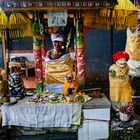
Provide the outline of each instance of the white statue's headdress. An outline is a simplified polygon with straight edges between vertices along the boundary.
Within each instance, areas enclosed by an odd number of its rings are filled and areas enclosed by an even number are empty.
[[[64,42],[64,38],[62,34],[52,34],[51,37],[52,42],[57,41]]]

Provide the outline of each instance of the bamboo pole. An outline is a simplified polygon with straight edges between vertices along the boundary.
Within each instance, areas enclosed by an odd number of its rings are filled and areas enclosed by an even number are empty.
[[[2,44],[3,50],[4,62],[4,68],[6,72],[7,70],[6,57],[6,45],[5,40],[6,40],[5,36],[5,32],[3,32],[2,35]]]
[[[113,38],[114,40],[113,35],[113,27],[111,25],[110,36],[110,66],[113,62],[113,57],[112,59],[113,51]]]

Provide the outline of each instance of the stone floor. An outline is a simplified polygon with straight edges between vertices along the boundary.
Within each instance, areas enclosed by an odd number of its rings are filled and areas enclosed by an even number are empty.
[[[110,132],[108,140],[140,140],[140,116],[139,116],[134,113],[130,120],[127,122],[123,122],[119,120],[115,120],[113,118],[110,122]],[[32,140],[49,140],[51,137],[51,140],[58,140],[58,136],[59,138],[59,140],[77,140],[76,135],[76,133],[71,134],[71,136],[68,132],[67,134],[62,133],[58,135],[57,134],[57,138],[55,134],[51,134],[46,136],[42,135],[38,136],[29,136],[13,137],[9,139],[12,140],[24,140],[25,138],[29,140],[29,139]],[[6,130],[2,129],[0,131],[0,140],[9,140],[8,134],[9,132],[5,129]]]
[[[139,135],[140,129],[140,118],[136,116],[138,115],[134,114],[134,116],[132,116],[132,118],[127,122],[123,122],[119,120],[118,121],[114,120],[111,121],[110,127],[110,131],[109,140],[140,140],[140,133]]]

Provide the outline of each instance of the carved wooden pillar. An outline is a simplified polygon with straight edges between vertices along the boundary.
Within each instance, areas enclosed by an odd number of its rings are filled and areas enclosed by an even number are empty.
[[[85,84],[85,52],[84,43],[84,39],[83,24],[83,20],[82,18],[77,16],[76,19],[76,32],[75,43],[76,63],[76,71],[79,81],[80,85],[80,89],[83,89]]]
[[[33,24],[33,30],[34,34],[33,39],[33,50],[34,54],[35,66],[35,72],[36,88],[36,92],[38,96],[43,90],[44,74],[43,60],[44,62],[45,60],[44,61],[46,54],[45,39],[43,32],[43,26],[38,20],[34,20],[36,21]]]

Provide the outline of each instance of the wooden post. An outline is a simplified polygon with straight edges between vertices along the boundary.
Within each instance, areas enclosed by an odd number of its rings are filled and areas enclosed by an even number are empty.
[[[3,51],[4,63],[4,67],[5,71],[7,71],[7,67],[6,58],[6,41],[5,32],[3,32],[2,35],[2,43]]]
[[[110,35],[110,64],[114,63],[113,62],[113,57],[112,59],[113,51],[113,26],[111,26]]]
[[[80,86],[79,84],[81,90],[82,89],[83,89],[85,85],[85,56],[84,43],[84,39],[83,24],[83,19],[82,19],[80,14],[82,13],[77,13],[76,20],[76,51],[75,49],[76,53],[76,68],[77,76],[79,80]]]

